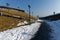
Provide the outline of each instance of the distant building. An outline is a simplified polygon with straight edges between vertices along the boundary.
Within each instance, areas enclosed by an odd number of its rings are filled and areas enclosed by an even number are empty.
[[[41,19],[46,20],[59,20],[60,18],[60,13],[52,15],[49,16],[39,18]]]
[[[20,11],[24,12],[24,10],[22,10],[14,8],[4,6],[0,6],[0,9],[11,9]]]
[[[18,9],[9,7],[4,6],[0,6],[0,15],[2,16],[3,15],[12,16],[17,18],[28,19],[33,18],[31,19],[36,19],[34,17],[30,15],[30,18],[29,18],[29,14],[28,14],[23,10]]]

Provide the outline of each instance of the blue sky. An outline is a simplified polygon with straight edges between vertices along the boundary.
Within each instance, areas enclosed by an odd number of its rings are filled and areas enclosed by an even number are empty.
[[[10,5],[10,7],[17,8],[19,5],[20,8],[18,9],[22,9],[25,10],[28,14],[28,4],[32,5],[31,6],[31,15],[33,11],[33,15],[35,16],[39,15],[41,17],[45,16],[52,15],[54,11],[57,13],[59,13],[60,11],[60,0],[0,0],[0,5],[5,6],[6,6],[6,3],[9,3]]]

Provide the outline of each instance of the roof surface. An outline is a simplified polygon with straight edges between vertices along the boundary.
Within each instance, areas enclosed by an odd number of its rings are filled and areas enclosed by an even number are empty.
[[[22,10],[14,8],[4,6],[0,6],[0,8],[4,8],[16,10],[24,12],[24,10]]]

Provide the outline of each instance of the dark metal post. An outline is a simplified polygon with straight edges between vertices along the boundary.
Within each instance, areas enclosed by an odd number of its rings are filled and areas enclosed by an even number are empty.
[[[52,13],[55,15],[55,12]]]
[[[33,11],[32,13],[32,20],[33,18]]]
[[[8,3],[6,3],[6,6],[9,7],[10,4]],[[8,7],[8,12],[9,12],[9,8]]]
[[[28,5],[29,11],[29,24],[30,22],[30,7],[31,9],[30,5]]]
[[[2,16],[2,12],[1,11],[2,9],[0,7],[0,16]]]
[[[0,9],[0,17],[1,15],[1,7]]]

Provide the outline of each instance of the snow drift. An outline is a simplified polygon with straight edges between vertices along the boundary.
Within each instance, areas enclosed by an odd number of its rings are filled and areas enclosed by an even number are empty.
[[[49,39],[52,40],[60,40],[60,20],[56,20],[58,21],[46,22],[49,26],[47,27],[50,27],[51,30],[50,35],[52,38]]]
[[[1,32],[0,33],[0,40],[30,40],[34,35],[37,31],[40,26],[41,23],[36,22],[32,24],[31,25],[21,26],[17,28],[9,29],[5,31]]]
[[[39,29],[35,35],[31,40],[60,40],[60,20],[53,21],[43,20],[45,21],[41,24]]]

